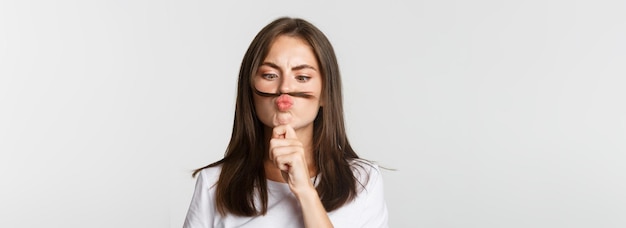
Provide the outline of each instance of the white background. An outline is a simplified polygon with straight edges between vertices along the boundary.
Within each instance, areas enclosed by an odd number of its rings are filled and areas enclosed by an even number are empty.
[[[626,227],[626,1],[450,1],[389,1],[382,3],[363,1],[340,2],[328,1],[249,1],[245,2],[171,1],[23,1],[1,0],[0,13],[0,227],[181,227],[193,190],[192,170],[221,158],[231,134],[237,73],[244,52],[258,30],[275,18],[285,15],[306,18],[325,32],[335,47],[343,74],[348,134],[359,155],[396,170],[383,172],[391,227]]]

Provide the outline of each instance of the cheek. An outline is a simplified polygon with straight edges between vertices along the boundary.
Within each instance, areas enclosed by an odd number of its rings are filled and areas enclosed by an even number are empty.
[[[272,120],[276,113],[276,110],[274,106],[275,106],[273,102],[273,98],[265,97],[256,97],[254,100],[255,110],[255,114],[258,119],[264,124],[268,126],[272,125]]]
[[[319,93],[317,95],[317,99],[319,100],[317,100],[319,104],[319,106],[324,106],[325,101],[324,100],[325,96],[323,95],[323,91],[320,91],[323,89],[320,89]]]
[[[324,106],[325,101],[324,103],[324,97],[320,94],[318,97],[319,101],[318,99],[319,105],[320,107]]]
[[[253,101],[254,109],[257,117],[260,117],[261,114],[264,113],[263,107],[264,107],[263,103],[263,99],[259,97],[255,96],[254,95]]]
[[[312,114],[316,114],[319,109],[321,106],[321,101],[316,99],[315,100],[311,99],[312,100],[307,100],[302,102],[300,105],[300,110],[302,111],[302,115],[306,113],[306,115]]]
[[[265,101],[264,101],[263,97],[253,96],[255,97],[251,100],[254,101],[254,109],[257,110],[262,109],[265,105]]]
[[[274,82],[253,81],[253,85],[255,89],[259,91],[269,93],[273,93],[275,90],[276,92],[277,86],[275,82]]]

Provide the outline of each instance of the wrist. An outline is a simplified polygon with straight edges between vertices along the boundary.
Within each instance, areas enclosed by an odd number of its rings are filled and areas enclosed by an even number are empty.
[[[306,201],[313,200],[318,200],[319,202],[319,196],[316,189],[315,188],[311,183],[310,185],[300,189],[293,189],[292,191],[297,199],[302,202],[303,201],[308,200]]]

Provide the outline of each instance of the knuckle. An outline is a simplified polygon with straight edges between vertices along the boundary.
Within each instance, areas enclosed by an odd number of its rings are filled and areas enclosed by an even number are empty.
[[[269,143],[270,143],[270,147],[274,147],[277,146],[277,139],[273,138],[274,139],[271,139]]]

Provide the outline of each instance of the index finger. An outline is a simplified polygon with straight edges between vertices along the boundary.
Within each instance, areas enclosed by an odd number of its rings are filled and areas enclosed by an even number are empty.
[[[297,136],[294,128],[293,128],[289,125],[285,125],[286,130],[285,137],[287,139],[297,139]]]
[[[297,136],[294,129],[291,126],[287,125],[280,125],[274,128],[273,129],[272,134],[272,138],[278,138],[293,139],[297,139]]]

